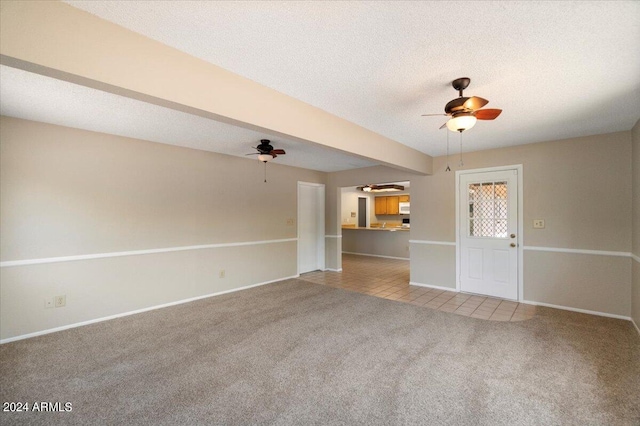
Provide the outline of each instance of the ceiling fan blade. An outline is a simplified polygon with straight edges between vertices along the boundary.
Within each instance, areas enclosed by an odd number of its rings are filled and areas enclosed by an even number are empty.
[[[275,149],[270,152],[270,154],[275,155],[273,154],[283,155],[287,153],[282,149]]]
[[[496,118],[501,114],[502,110],[500,109],[482,109],[484,110],[479,110],[474,112],[475,117],[480,120],[492,120]]]
[[[257,153],[253,153],[245,154],[245,156],[252,155],[258,155],[261,153],[255,152]]]
[[[464,102],[463,107],[468,110],[477,110],[488,104],[489,101],[485,99],[478,97],[473,96],[469,98]]]
[[[426,114],[420,115],[424,117],[431,116],[446,116],[449,114],[445,114],[439,113],[437,114]]]
[[[447,122],[445,122],[439,129],[439,130],[445,128],[447,126]]]

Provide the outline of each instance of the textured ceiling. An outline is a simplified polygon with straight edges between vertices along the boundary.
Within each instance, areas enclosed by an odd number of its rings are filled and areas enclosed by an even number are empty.
[[[256,146],[261,138],[270,138],[274,147],[285,149],[287,155],[277,157],[276,163],[329,172],[371,166],[377,164],[353,156],[322,148],[313,144],[304,144],[227,124],[82,86],[5,66],[0,66],[0,114],[20,118],[180,146],[240,156],[256,151],[250,147]]]
[[[412,2],[390,1],[249,2],[115,1],[66,1],[72,5],[325,110],[433,156],[446,153],[446,130],[438,130],[445,117],[420,117],[425,113],[439,113],[448,101],[458,96],[449,83],[457,77],[471,77],[471,85],[464,94],[484,97],[490,101],[488,108],[503,108],[503,114],[493,122],[481,122],[462,136],[465,152],[526,143],[629,130],[640,117],[640,1],[599,2]],[[148,106],[149,115],[137,112],[127,126],[145,134],[132,137],[182,144],[232,154],[241,154],[232,141],[251,139],[252,145],[261,135],[171,111]],[[105,132],[116,133],[130,115],[125,108],[142,108],[97,92],[82,102],[106,104],[94,107],[103,112],[115,101],[123,111],[120,119],[110,119],[109,114],[88,114],[84,106],[70,109],[71,120],[88,120]],[[323,170],[330,169],[335,153],[319,148],[313,161],[329,166],[308,166],[293,160],[294,151],[315,148],[292,142],[286,158],[289,164]],[[367,165],[363,160],[339,156],[345,169]],[[172,122],[171,129],[156,132],[157,123]],[[3,112],[27,107],[15,107],[2,99]],[[57,108],[41,115],[57,114]],[[457,135],[452,149],[458,151]]]

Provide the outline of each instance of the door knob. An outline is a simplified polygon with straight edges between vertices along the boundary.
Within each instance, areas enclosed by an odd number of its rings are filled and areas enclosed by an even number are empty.
[[[515,234],[511,234],[510,236],[511,238],[515,238],[517,236]]]
[[[512,247],[516,247],[516,244],[515,243],[511,243],[510,246]]]

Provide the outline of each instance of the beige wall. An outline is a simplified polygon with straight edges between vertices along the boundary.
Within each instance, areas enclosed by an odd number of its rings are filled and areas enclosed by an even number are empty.
[[[297,226],[287,224],[287,219],[297,217],[297,181],[324,183],[327,174],[269,163],[267,171],[268,182],[264,184],[262,163],[241,158],[5,117],[0,117],[0,164],[1,229],[0,248],[3,262],[23,260],[215,244],[296,239]],[[1,268],[0,295],[0,330],[2,339],[82,321],[296,275],[297,267],[296,245],[295,241],[256,246],[229,247],[25,266],[9,266]],[[44,298],[61,294],[68,296],[66,308],[44,309]],[[219,278],[219,269],[225,269],[226,278]]]
[[[369,195],[353,188],[342,188],[341,195],[341,224],[358,224],[359,217],[358,210],[358,198],[362,197],[364,198],[368,198],[370,203],[371,200]],[[356,217],[351,217],[352,212],[356,213]]]
[[[525,250],[524,257],[524,299],[553,305],[570,307],[628,317],[630,316],[631,304],[629,296],[632,261],[629,257],[568,253],[557,253]]]
[[[629,317],[631,313],[631,258],[625,254],[631,252],[632,197],[631,131],[564,140],[545,142],[464,154],[464,170],[519,164],[523,164],[524,198],[524,246],[617,252],[623,256],[591,255],[524,250],[524,300]],[[446,243],[455,243],[455,172],[445,172],[446,157],[434,158],[434,174],[430,176],[394,176],[395,180],[411,180],[411,241],[411,282],[455,289],[455,247]],[[390,172],[383,168],[368,168],[332,174],[328,176],[328,192],[334,185],[393,180],[384,175]],[[545,229],[533,229],[533,219],[545,219]],[[473,140],[471,131],[465,141],[472,146]],[[376,171],[384,176],[375,179]]]
[[[436,244],[414,243],[410,245],[410,280],[413,284],[454,289],[456,288],[456,245],[450,245]]]
[[[633,193],[632,198],[633,202],[632,225],[632,253],[634,256],[632,278],[632,317],[639,328],[640,326],[640,119],[632,130],[632,162],[633,166],[632,175]]]
[[[508,148],[468,153],[464,155],[465,170],[506,165],[523,164],[524,196],[524,245],[629,252],[631,245],[631,148],[629,131],[610,134],[524,145]],[[455,241],[455,172],[445,172],[446,158],[440,157],[434,160],[434,175],[412,179],[412,238],[422,240]],[[545,219],[545,229],[533,229],[533,219]],[[425,212],[426,218],[418,219],[415,212]],[[467,144],[472,145],[473,141],[470,133]]]

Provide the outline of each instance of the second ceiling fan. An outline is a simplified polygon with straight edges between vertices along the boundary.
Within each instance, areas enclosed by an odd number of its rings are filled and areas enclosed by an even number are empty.
[[[287,153],[282,149],[274,149],[272,145],[270,144],[270,140],[266,139],[261,139],[260,144],[254,148],[258,152],[247,154],[245,155],[259,155],[259,160],[265,162],[269,161],[274,158],[275,158],[279,155],[284,155]]]
[[[449,116],[452,118],[439,128],[441,129],[445,127],[452,131],[462,132],[469,129],[474,126],[477,120],[493,120],[501,114],[502,109],[480,109],[490,101],[479,97],[464,97],[463,92],[470,83],[470,78],[465,77],[456,79],[452,83],[453,88],[459,92],[459,97],[447,103],[445,107],[445,114],[425,114],[422,116]]]
[[[274,149],[272,145],[270,144],[270,140],[266,139],[261,139],[260,144],[253,148],[258,152],[246,154],[244,155],[258,155],[258,160],[264,163],[265,167],[264,171],[265,175],[264,180],[265,184],[267,182],[266,175],[266,166],[267,162],[281,155],[285,155],[287,153],[282,149]]]

